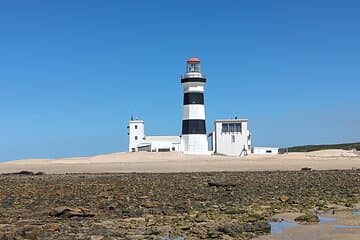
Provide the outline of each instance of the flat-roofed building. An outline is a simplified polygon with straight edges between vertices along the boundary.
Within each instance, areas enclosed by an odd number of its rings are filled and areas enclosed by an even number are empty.
[[[251,152],[251,135],[248,129],[248,119],[223,119],[215,121],[215,130],[211,135],[210,133],[212,149],[215,154],[220,154],[232,156],[245,156]]]
[[[146,136],[145,133],[144,121],[136,119],[131,119],[128,126],[129,144],[129,152],[147,151],[148,152],[161,152],[180,151],[180,136]]]

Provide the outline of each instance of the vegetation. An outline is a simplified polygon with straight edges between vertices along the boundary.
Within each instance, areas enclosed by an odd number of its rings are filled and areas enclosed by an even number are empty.
[[[358,143],[350,143],[336,144],[318,145],[312,145],[296,146],[290,147],[288,148],[288,152],[307,152],[320,150],[333,149],[339,149],[350,150],[355,149],[358,151],[360,151],[360,142],[356,142]]]

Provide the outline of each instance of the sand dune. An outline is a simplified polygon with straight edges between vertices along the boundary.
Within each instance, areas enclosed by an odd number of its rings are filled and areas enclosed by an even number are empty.
[[[81,172],[85,173],[110,172],[182,172],[215,171],[246,171],[269,170],[298,170],[304,167],[310,167],[313,169],[343,169],[360,168],[360,152],[341,150],[323,150],[306,153],[292,153],[276,155],[250,155],[246,157],[232,157],[212,155],[213,156],[191,155],[185,155],[179,152],[159,153],[150,153],[146,152],[130,153],[125,152],[100,155],[88,157],[80,157],[56,159],[26,159],[0,163],[0,173],[20,171],[20,170],[41,171],[48,173],[77,173]]]

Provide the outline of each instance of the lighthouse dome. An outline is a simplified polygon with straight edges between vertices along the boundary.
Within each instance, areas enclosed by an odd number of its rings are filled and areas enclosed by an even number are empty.
[[[192,57],[188,59],[187,62],[188,63],[199,63],[200,62],[199,58],[195,57]]]

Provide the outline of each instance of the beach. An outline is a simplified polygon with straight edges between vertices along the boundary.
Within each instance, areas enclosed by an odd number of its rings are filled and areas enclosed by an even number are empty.
[[[53,174],[72,173],[108,173],[121,172],[125,173],[132,172],[155,172],[159,173],[178,172],[202,172],[225,171],[264,171],[287,170],[299,170],[304,167],[308,167],[318,170],[341,169],[347,169],[360,168],[360,153],[358,152],[343,150],[323,150],[321,151],[302,153],[292,153],[272,155],[250,155],[246,157],[231,157],[215,155],[185,155],[179,152],[160,153],[142,152],[131,153],[125,152],[86,157],[67,158],[55,159],[31,159],[12,161],[0,163],[0,173],[13,172],[24,170],[49,173]]]
[[[84,239],[89,240],[128,239],[154,239],[171,240],[194,239],[255,239],[264,240],[293,239],[360,239],[360,214],[353,216],[352,211],[360,208],[360,158],[358,152],[341,150],[327,150],[307,153],[292,153],[276,155],[253,155],[246,157],[207,156],[185,155],[178,153],[116,153],[89,157],[54,159],[33,159],[5,162],[0,164],[0,239]],[[293,228],[285,229],[279,233],[274,233],[274,222],[294,222],[295,217],[309,215],[315,218],[331,215],[335,220],[331,223],[306,222]]]

